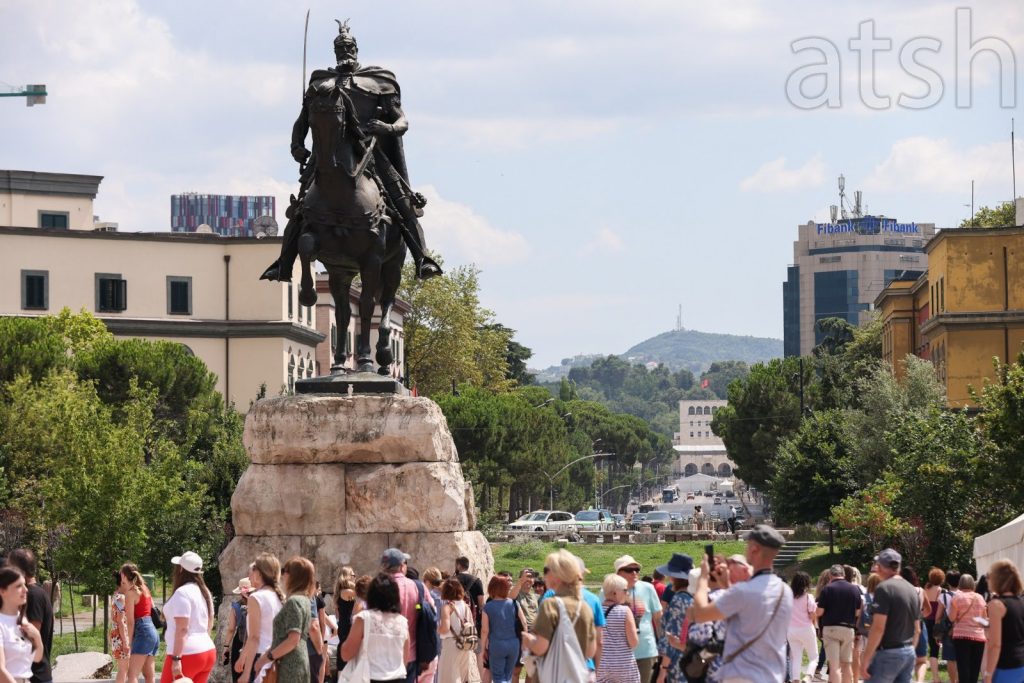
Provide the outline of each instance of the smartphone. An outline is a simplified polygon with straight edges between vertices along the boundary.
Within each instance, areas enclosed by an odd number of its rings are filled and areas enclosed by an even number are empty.
[[[708,560],[709,567],[713,568],[715,560],[714,549],[713,544],[707,544],[704,549]]]
[[[973,621],[978,624],[987,629],[991,624],[987,618],[980,616],[973,617]]]

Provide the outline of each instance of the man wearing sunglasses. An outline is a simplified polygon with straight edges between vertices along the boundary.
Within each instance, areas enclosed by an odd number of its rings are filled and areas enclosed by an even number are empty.
[[[640,672],[641,683],[651,683],[654,679],[654,666],[659,656],[657,648],[656,629],[660,622],[661,602],[653,585],[639,580],[641,564],[628,554],[616,559],[614,565],[615,572],[627,581],[627,605],[632,610],[638,626],[639,643],[633,652]]]

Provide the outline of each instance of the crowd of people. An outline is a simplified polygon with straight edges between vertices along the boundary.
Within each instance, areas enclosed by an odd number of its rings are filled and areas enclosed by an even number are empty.
[[[472,573],[468,558],[454,558],[452,571],[432,566],[420,573],[410,565],[411,557],[395,547],[383,551],[377,574],[360,576],[343,566],[330,593],[323,593],[311,561],[297,556],[285,562],[266,552],[252,559],[247,577],[239,577],[218,646],[212,638],[214,601],[202,578],[203,559],[188,551],[172,559],[172,593],[159,611],[137,566],[126,562],[115,574],[110,643],[119,682],[154,681],[160,628],[167,648],[160,683],[205,683],[219,660],[237,683],[508,683],[525,679],[534,683],[788,683],[809,681],[895,683],[938,681],[940,656],[953,683],[1024,683],[1024,590],[1018,570],[1010,560],[996,561],[978,583],[971,575],[931,567],[923,585],[894,549],[879,551],[865,581],[854,566],[834,565],[820,575],[816,589],[807,573],[797,571],[788,584],[772,571],[773,561],[786,540],[773,528],[760,524],[745,535],[746,552],[725,557],[707,547],[699,562],[679,552],[649,573],[630,555],[619,556],[602,578],[565,548],[548,555],[541,571],[525,567],[515,576],[501,572],[484,581]],[[36,581],[36,559],[30,550],[18,549],[0,563],[0,683],[49,683],[53,612],[47,592]],[[583,584],[601,585],[595,594]]]

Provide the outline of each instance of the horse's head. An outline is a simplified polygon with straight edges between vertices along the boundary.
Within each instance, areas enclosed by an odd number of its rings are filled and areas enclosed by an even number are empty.
[[[346,168],[352,167],[352,149],[346,138],[353,132],[349,128],[354,127],[344,92],[330,79],[314,85],[308,105],[308,121],[312,136],[312,142],[318,170]]]

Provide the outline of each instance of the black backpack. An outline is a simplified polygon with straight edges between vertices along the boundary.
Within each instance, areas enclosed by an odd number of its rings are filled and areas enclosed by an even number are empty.
[[[416,661],[421,664],[431,662],[440,655],[440,640],[438,632],[439,619],[436,609],[431,602],[426,601],[424,585],[421,581],[415,580],[418,592],[416,628]]]

